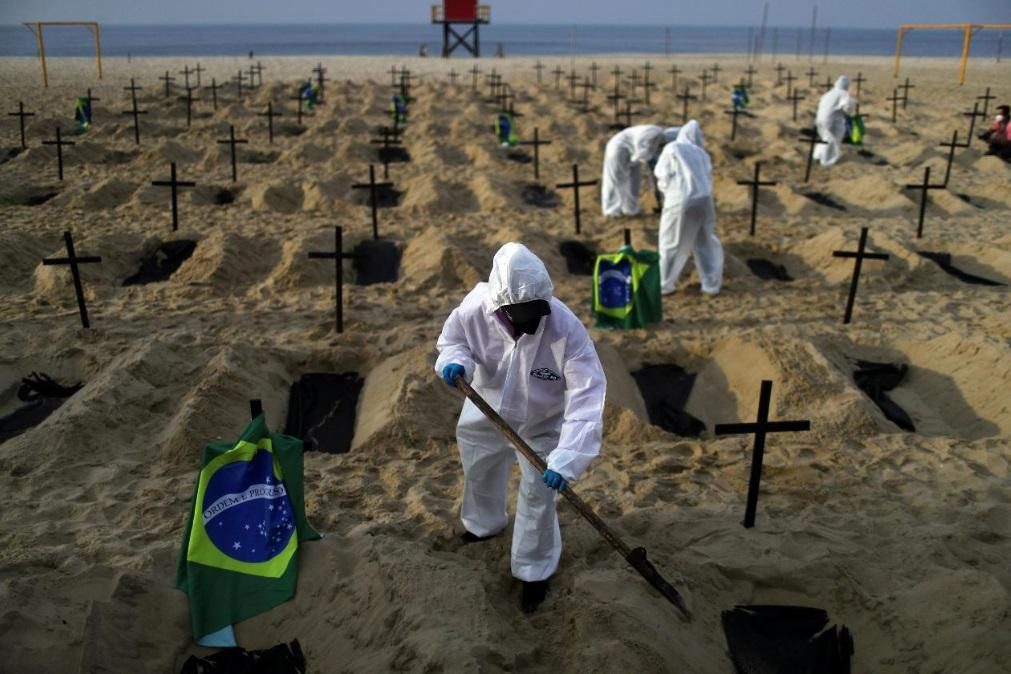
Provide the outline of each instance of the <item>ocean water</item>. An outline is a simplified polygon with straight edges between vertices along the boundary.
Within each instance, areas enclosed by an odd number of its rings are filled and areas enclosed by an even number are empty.
[[[103,25],[101,35],[104,56],[238,56],[253,51],[258,55],[416,55],[420,44],[427,43],[430,57],[441,54],[441,27],[428,24],[386,24],[234,25]],[[747,53],[757,31],[745,27],[501,25],[493,24],[481,27],[482,55],[491,56],[500,43],[507,55],[559,56],[594,53],[664,53],[668,46],[667,29],[670,33],[669,49],[674,53]],[[830,54],[885,56],[895,53],[895,29],[832,29],[829,39]],[[812,48],[809,28],[767,28],[762,53],[769,54],[774,49],[783,59],[798,53],[824,55],[826,30],[818,28]],[[962,33],[954,30],[911,32],[905,37],[904,56],[960,56]],[[87,56],[94,52],[90,31],[82,28],[50,27],[45,30],[47,56]],[[0,56],[35,56],[37,47],[32,33],[24,26],[0,25]],[[981,31],[973,37],[972,56],[995,59],[1002,37],[997,31]],[[461,48],[455,55],[468,56]],[[1006,48],[1011,52],[1011,34]]]

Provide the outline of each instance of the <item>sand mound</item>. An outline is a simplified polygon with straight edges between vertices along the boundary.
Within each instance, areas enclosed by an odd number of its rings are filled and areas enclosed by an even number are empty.
[[[253,208],[259,210],[267,210],[282,213],[293,213],[302,209],[304,198],[304,194],[301,186],[289,180],[272,183],[254,183],[249,186],[249,192]]]
[[[98,183],[86,191],[83,196],[75,200],[75,207],[91,210],[114,208],[128,202],[136,190],[138,185],[115,178],[108,178]]]
[[[1011,164],[995,156],[983,156],[973,164],[973,168],[980,174],[987,176],[999,177],[1006,181],[1011,178]]]
[[[175,162],[180,164],[200,162],[204,154],[203,151],[181,145],[174,141],[169,140],[165,141],[159,141],[155,146],[144,153],[144,160],[155,163],[166,162]]]
[[[6,294],[18,290],[22,290],[33,282],[33,273],[40,265],[41,259],[53,255],[61,257],[65,256],[65,250],[58,252],[52,247],[59,237],[37,235],[18,232],[6,231],[0,234],[0,248],[5,254],[5,264],[0,265],[0,293]]]
[[[465,185],[460,183],[448,181],[433,175],[425,175],[408,180],[403,186],[398,185],[399,189],[407,191],[401,206],[406,209],[431,213],[462,213],[478,211],[480,205],[476,195]]]
[[[308,141],[303,141],[281,154],[281,160],[292,165],[301,166],[306,163],[313,164],[325,162],[333,158],[334,152],[325,146]]]
[[[347,197],[347,186],[349,182],[347,179],[326,179],[305,181],[302,187],[304,198],[303,206],[306,211],[330,209]]]
[[[120,281],[136,271],[134,262],[145,248],[145,242],[150,238],[135,232],[74,237],[75,253],[80,256],[97,255],[102,257],[102,263],[80,265],[85,296],[87,300],[110,296],[115,293]],[[69,267],[65,265],[55,266],[44,266],[38,260],[34,275],[35,280],[33,293],[37,299],[63,307],[76,306],[75,292]],[[53,237],[49,242],[51,248],[44,257],[51,258],[66,258],[66,251],[61,237]]]
[[[472,287],[482,279],[480,274],[462,252],[451,243],[442,233],[440,228],[430,226],[409,241],[403,255],[401,266],[403,283],[409,287],[420,290],[441,289],[464,290]]]
[[[510,208],[516,205],[518,198],[512,194],[512,186],[507,179],[497,175],[483,173],[472,179],[472,191],[476,195],[481,211],[495,211]]]
[[[838,196],[849,205],[865,210],[884,211],[895,209],[909,209],[915,205],[906,195],[905,191],[890,180],[881,176],[872,174],[865,174],[856,178],[843,181],[837,181],[830,192]]]
[[[333,262],[323,260],[313,261],[308,258],[309,251],[333,251],[335,245],[333,228],[312,235],[285,239],[280,250],[280,260],[266,281],[266,285],[275,290],[294,290],[326,285],[332,287],[335,281]],[[345,282],[350,283],[355,279],[351,264],[343,264]],[[343,245],[345,251],[350,251],[354,246],[345,238]]]
[[[807,265],[820,274],[830,283],[843,283],[851,278],[854,264],[852,259],[832,257],[833,251],[856,251],[860,231],[856,227],[844,229],[836,227],[797,245],[791,251]],[[908,274],[924,269],[926,265],[922,258],[904,245],[880,231],[872,229],[868,234],[867,252],[883,252],[891,255],[887,261],[865,261],[861,270],[861,282],[881,279],[892,284]]]
[[[212,287],[217,293],[230,294],[255,282],[269,271],[277,257],[276,246],[261,237],[248,238],[236,234],[216,231],[199,241],[194,253],[172,277],[172,283],[206,286]]]

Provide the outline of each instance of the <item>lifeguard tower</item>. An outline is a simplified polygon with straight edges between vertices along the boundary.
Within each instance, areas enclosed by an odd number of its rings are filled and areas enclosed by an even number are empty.
[[[490,24],[490,6],[478,4],[477,0],[443,0],[442,4],[431,5],[432,24],[439,24],[443,25],[443,42],[442,55],[445,59],[450,56],[456,48],[461,46],[477,59],[480,55],[480,46],[479,29],[481,24]],[[456,26],[470,26],[462,34],[458,32]]]

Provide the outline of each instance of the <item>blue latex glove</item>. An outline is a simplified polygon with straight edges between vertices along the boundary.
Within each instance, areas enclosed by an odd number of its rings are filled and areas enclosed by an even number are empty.
[[[445,383],[453,387],[457,387],[455,381],[456,377],[465,377],[465,369],[462,365],[455,363],[450,363],[445,366],[442,371],[442,377]]]
[[[567,487],[567,483],[561,474],[549,469],[544,472],[543,480],[548,487],[559,492],[563,491]]]

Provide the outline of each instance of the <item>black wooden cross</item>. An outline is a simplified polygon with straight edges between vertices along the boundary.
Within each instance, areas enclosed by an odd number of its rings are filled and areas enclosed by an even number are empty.
[[[903,110],[907,110],[908,96],[908,90],[911,88],[915,88],[915,85],[910,84],[908,76],[905,80],[904,84],[900,84],[898,88],[902,88],[904,92],[902,100],[903,102]]]
[[[220,87],[216,82],[216,78],[212,78],[212,84],[205,88],[212,90],[212,100],[213,110],[217,111],[218,108],[217,91]]]
[[[236,148],[237,144],[243,144],[248,143],[248,139],[236,139],[234,125],[230,125],[230,135],[229,139],[217,140],[217,143],[222,144],[228,144],[230,147],[230,151],[232,170],[232,181],[237,182],[237,155]]]
[[[251,90],[257,88],[257,70],[256,66],[251,64],[248,69],[248,77],[249,87]]]
[[[144,88],[136,85],[134,78],[130,78],[130,87],[124,87],[123,89],[131,92],[131,98],[136,99],[136,92]]]
[[[809,182],[813,161],[814,148],[821,142],[816,126],[812,126],[809,134],[804,135],[798,140],[809,144],[809,148],[807,153],[805,173],[803,183]]]
[[[717,435],[744,434],[755,434],[746,506],[743,524],[744,528],[752,528],[755,522],[764,455],[766,437],[768,433],[810,431],[810,420],[782,421],[769,422],[773,381],[762,379],[757,418],[755,423],[716,424],[713,431]]]
[[[380,188],[391,188],[393,183],[387,182],[377,183],[375,176],[375,168],[374,164],[369,164],[369,183],[356,183],[352,185],[352,189],[368,189],[370,195],[369,199],[370,203],[372,220],[373,234],[373,239],[379,239],[378,228],[378,217],[377,213],[378,205],[378,197],[377,190]]]
[[[475,64],[470,71],[469,71],[472,77],[472,91],[477,92],[477,83],[478,75],[482,72],[476,64]]]
[[[541,140],[539,136],[539,128],[534,128],[534,137],[532,141],[519,141],[516,145],[526,145],[533,146],[534,152],[534,160],[535,180],[539,180],[539,149],[541,145],[548,145],[552,143],[552,141]]]
[[[589,68],[591,75],[591,84],[595,89],[597,85],[597,74],[600,68],[594,61]]]
[[[17,112],[6,113],[9,116],[15,116],[19,117],[20,135],[21,145],[22,149],[27,148],[25,132],[25,117],[35,116],[35,113],[31,112],[25,112],[24,109],[23,101],[19,101],[19,108]]]
[[[851,280],[843,323],[850,324],[862,265],[863,259],[878,260],[888,260],[890,255],[881,253],[866,253],[868,227],[862,227],[857,251],[833,251],[833,257],[840,258],[851,258],[855,259],[854,271]]]
[[[677,87],[678,76],[681,72],[680,68],[674,64],[668,72],[672,75],[672,85],[671,90],[676,93]]]
[[[193,90],[192,88],[187,86],[186,89],[186,94],[187,124],[187,128],[191,128],[192,116],[192,106],[194,101],[199,99],[194,98],[192,94]]]
[[[91,118],[93,124],[95,120],[93,102],[102,100],[101,99],[92,95],[90,87],[86,92],[86,99],[88,102],[88,107]]]
[[[788,70],[787,72],[787,76],[782,79],[787,83],[787,97],[789,98],[792,93],[793,89],[793,83],[797,78],[792,75],[792,71]]]
[[[631,85],[630,90],[631,95],[635,95],[641,83],[641,79],[637,70],[633,70],[627,78]]]
[[[273,110],[272,101],[268,103],[266,112],[257,113],[258,116],[266,116],[268,123],[268,133],[269,143],[273,145],[273,139],[274,135],[273,130],[273,118],[283,116],[281,112],[276,112]]]
[[[738,116],[741,114],[746,114],[744,110],[735,106],[735,107],[730,110],[725,110],[724,113],[732,116],[732,124],[731,141],[735,140],[738,123]]]
[[[331,259],[335,261],[336,279],[336,329],[337,333],[343,333],[343,268],[342,264],[343,260],[353,258],[354,254],[347,254],[343,252],[342,233],[342,228],[339,226],[335,226],[335,249],[331,252],[309,252],[307,256],[311,259]]]
[[[991,94],[991,88],[987,86],[986,90],[985,95],[977,97],[977,100],[984,100],[984,105],[982,115],[985,119],[988,113],[988,106],[990,101],[995,99],[996,97]]]
[[[750,181],[737,181],[737,185],[747,185],[751,187],[752,197],[752,202],[750,222],[749,235],[754,237],[755,233],[758,199],[760,187],[777,185],[778,183],[774,181],[760,181],[760,172],[761,162],[756,160],[755,167],[754,178]]]
[[[171,83],[175,81],[174,77],[170,76],[170,72],[166,69],[165,75],[158,78],[156,78],[165,82],[165,96],[166,98],[170,97],[171,93]]]
[[[138,104],[135,94],[132,98],[132,110],[122,111],[121,114],[133,116],[135,139],[135,144],[140,145],[139,115],[147,114],[147,110],[138,110]]]
[[[782,63],[778,63],[775,69],[777,74],[776,82],[774,86],[781,86],[784,80],[782,73],[787,69]]]
[[[619,112],[616,110],[614,128],[627,128],[632,126],[632,115],[636,115],[640,114],[640,111],[632,111],[633,102],[634,103],[640,102],[632,99],[625,99],[625,108]],[[625,122],[623,126],[620,121],[623,116],[625,118]]]
[[[399,85],[400,91],[406,101],[410,101],[410,91],[414,77],[410,71],[406,68],[402,68],[400,75]]]
[[[196,83],[196,87],[199,88],[202,86],[201,77],[201,73],[206,70],[201,66],[199,61],[193,71],[196,75],[197,79]]]
[[[327,71],[319,61],[316,67],[312,69],[312,73],[316,74],[317,78],[318,94],[317,103],[321,103],[323,99],[324,86],[326,79],[325,75]]]
[[[861,94],[862,88],[862,83],[867,79],[863,77],[862,72],[858,72],[857,77],[853,80],[856,84],[857,87],[856,92],[856,97],[859,98]]]
[[[580,111],[583,115],[589,113],[590,109],[590,105],[589,92],[593,87],[592,83],[585,79],[579,86],[582,88],[583,92],[582,100],[580,102]]]
[[[942,187],[947,187],[949,183],[952,164],[956,148],[963,148],[968,147],[969,143],[961,144],[958,141],[958,131],[954,130],[950,143],[940,143],[939,146],[949,148],[944,181]]]
[[[930,185],[930,174],[931,170],[928,165],[924,171],[924,176],[922,184],[909,184],[905,185],[905,189],[913,189],[921,191],[921,195],[917,231],[917,238],[922,238],[923,227],[929,190],[944,189],[947,185]]]
[[[545,66],[538,60],[533,67],[537,73],[537,83],[540,84],[542,83],[542,72]]]
[[[41,260],[44,266],[70,265],[81,320],[83,328],[90,328],[90,325],[81,281],[79,264],[101,263],[102,258],[98,256],[84,256],[78,257],[75,252],[71,231],[64,231],[64,238],[67,254],[67,258],[50,258]]]
[[[625,96],[618,91],[614,92],[606,96],[606,100],[612,103],[613,113],[616,119],[618,118],[620,107],[619,105],[620,101],[625,99]]]
[[[598,185],[598,180],[586,181],[580,181],[579,176],[578,165],[573,163],[572,168],[573,177],[571,182],[567,183],[556,184],[556,188],[570,188],[573,190],[574,204],[575,232],[578,236],[581,232],[580,198],[579,191],[579,187]]]
[[[831,77],[827,77],[825,81],[822,84],[823,90],[827,92],[834,88],[834,82]]]
[[[63,164],[63,154],[62,147],[65,145],[75,145],[76,143],[72,141],[66,141],[62,140],[61,131],[60,127],[56,126],[56,141],[42,141],[42,145],[55,145],[57,152],[59,181],[63,181],[64,177]]]
[[[748,68],[744,71],[747,76],[747,87],[749,90],[752,88],[753,76],[758,71],[752,66],[754,65],[749,64]]]
[[[651,105],[650,96],[650,90],[658,87],[654,82],[650,81],[648,73],[644,76],[644,78],[641,85],[643,89],[644,95],[644,102],[647,106]]]
[[[718,83],[718,78],[721,68],[717,62],[711,69],[712,75],[712,80],[713,84]]]
[[[793,122],[797,122],[798,102],[803,100],[807,97],[802,95],[799,90],[795,89],[790,96],[786,98],[792,102],[792,118]]]
[[[388,72],[391,76],[391,87],[396,88],[397,86],[397,78],[400,73],[400,69],[394,64]]]
[[[570,70],[570,73],[564,78],[568,81],[570,90],[570,100],[575,99],[575,92],[576,84],[581,78],[576,74],[574,70]]]
[[[263,82],[262,74],[265,69],[268,69],[258,60],[255,68],[257,80],[257,86],[262,86]]]
[[[809,87],[814,89],[814,77],[818,75],[818,72],[812,67],[805,73],[809,79]]]
[[[897,120],[897,102],[903,99],[898,94],[898,90],[896,87],[893,91],[893,96],[885,100],[892,101],[892,119],[893,125]]]
[[[695,100],[698,98],[690,93],[690,86],[687,84],[683,93],[675,96],[675,97],[683,101],[683,123],[687,123],[688,119],[688,108],[690,100]]]
[[[450,78],[451,85],[456,86],[459,75],[455,70],[456,69],[452,69],[448,74],[449,80]]]
[[[182,187],[194,187],[197,183],[188,181],[179,181],[177,178],[177,167],[176,162],[171,162],[170,177],[168,181],[160,180],[152,181],[150,185],[157,186],[171,187],[171,201],[172,227],[173,231],[178,231],[178,189]]]
[[[971,143],[973,136],[976,119],[983,116],[981,112],[978,109],[978,101],[974,103],[973,111],[969,112],[963,112],[962,115],[970,118],[970,125],[967,137],[967,143]]]
[[[620,85],[621,77],[623,70],[618,66],[614,66],[616,67],[609,72],[614,78],[614,89],[615,93],[620,92]]]
[[[237,90],[237,96],[241,98],[242,94],[242,88],[245,77],[243,71],[240,69],[237,74],[237,75],[232,78],[232,82],[236,84]]]
[[[383,146],[381,156],[384,169],[383,174],[384,180],[388,180],[388,170],[390,155],[390,148],[394,145],[401,145],[402,143],[399,137],[400,133],[399,129],[392,129],[388,127],[384,127],[378,131],[382,138],[380,139],[373,139],[369,142],[373,144],[379,144]]]
[[[701,96],[701,101],[706,101],[706,92],[708,84],[711,80],[708,70],[704,70],[700,77],[702,83]]]
[[[296,94],[296,96],[291,98],[290,100],[296,101],[297,105],[296,109],[297,111],[297,125],[301,126],[302,124],[303,112],[304,98],[300,89]]]
[[[556,68],[550,72],[554,75],[555,80],[554,85],[556,91],[560,89],[560,84],[561,78],[564,72],[560,67],[561,66],[556,66]]]
[[[190,88],[190,83],[189,78],[190,74],[194,73],[194,71],[190,69],[187,64],[182,71],[178,71],[178,74],[182,74],[184,77],[184,88]]]

